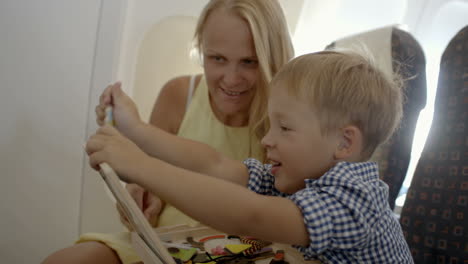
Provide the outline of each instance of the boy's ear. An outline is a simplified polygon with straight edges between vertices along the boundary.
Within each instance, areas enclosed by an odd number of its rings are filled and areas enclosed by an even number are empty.
[[[363,139],[362,138],[362,134],[359,128],[353,125],[349,125],[341,129],[339,133],[339,138],[338,145],[335,151],[335,160],[356,161],[359,159],[362,148]]]

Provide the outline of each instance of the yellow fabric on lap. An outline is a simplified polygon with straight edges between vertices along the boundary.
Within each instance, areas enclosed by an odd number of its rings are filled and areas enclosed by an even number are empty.
[[[112,233],[108,234],[98,233],[87,233],[82,235],[75,243],[80,243],[94,241],[100,242],[106,245],[111,248],[116,252],[120,259],[123,264],[129,264],[142,261],[139,256],[137,256],[134,250],[131,245],[131,232],[121,232],[119,233]]]
[[[187,225],[193,227],[199,225],[199,222],[195,220],[184,214],[180,211],[171,205],[170,204],[166,204],[163,213],[159,216],[158,225],[160,227],[164,226],[181,225]]]

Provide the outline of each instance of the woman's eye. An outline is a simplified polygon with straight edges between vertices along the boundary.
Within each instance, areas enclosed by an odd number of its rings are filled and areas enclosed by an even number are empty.
[[[250,66],[254,66],[258,64],[258,61],[257,60],[249,59],[244,59],[243,62],[244,64]]]
[[[225,60],[220,56],[211,56],[210,58],[215,61],[217,62],[221,62]]]
[[[281,131],[289,131],[290,129],[289,128],[284,126],[280,126]]]

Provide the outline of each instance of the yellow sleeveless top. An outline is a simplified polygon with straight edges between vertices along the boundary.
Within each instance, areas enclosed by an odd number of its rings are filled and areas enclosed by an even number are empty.
[[[209,100],[209,93],[205,79],[203,76],[190,102],[178,132],[178,136],[201,142],[209,145],[225,155],[231,158],[241,161],[249,157],[252,157],[261,160],[262,154],[262,148],[258,140],[250,138],[249,127],[230,127],[225,125],[217,119],[212,110]],[[169,204],[166,204],[165,208],[159,217],[158,226],[162,226],[184,224],[195,226],[198,222],[184,214]],[[249,145],[254,140],[252,147]],[[189,89],[189,97],[191,95]]]

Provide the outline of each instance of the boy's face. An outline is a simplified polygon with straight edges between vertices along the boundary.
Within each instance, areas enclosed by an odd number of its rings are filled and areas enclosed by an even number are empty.
[[[304,101],[296,99],[294,96],[288,94],[284,81],[279,81],[271,87],[271,93],[268,103],[268,112],[270,123],[270,128],[267,134],[262,140],[262,145],[266,148],[268,160],[273,164],[271,172],[275,177],[275,186],[279,191],[287,193],[293,193],[305,187],[304,180],[310,178],[316,179],[320,177],[334,165],[334,154],[338,144],[338,136],[322,136],[319,123],[317,116],[312,107]]]

